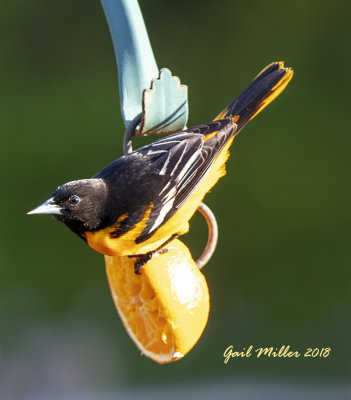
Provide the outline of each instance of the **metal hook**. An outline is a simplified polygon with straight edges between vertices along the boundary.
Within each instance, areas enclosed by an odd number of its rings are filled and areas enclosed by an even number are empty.
[[[196,261],[198,268],[201,269],[205,266],[212,256],[215,250],[217,244],[218,238],[218,227],[216,219],[213,213],[209,207],[202,202],[201,202],[197,209],[201,213],[205,219],[207,223],[208,229],[208,238],[207,243],[205,249],[201,255]],[[141,113],[131,121],[125,132],[123,142],[123,150],[125,155],[129,154],[133,151],[132,144],[132,138],[137,128],[141,121]]]
[[[196,261],[198,268],[201,269],[205,266],[212,256],[215,250],[217,244],[218,238],[218,227],[216,219],[213,213],[209,207],[205,203],[201,202],[197,209],[201,213],[205,219],[207,223],[208,227],[208,238],[207,243],[205,249],[201,255]]]
[[[123,140],[123,149],[124,155],[130,154],[133,150],[132,145],[132,138],[141,122],[142,115],[140,112],[129,124],[125,132]]]

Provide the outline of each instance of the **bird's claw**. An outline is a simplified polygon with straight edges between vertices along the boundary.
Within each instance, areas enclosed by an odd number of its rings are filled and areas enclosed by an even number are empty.
[[[160,246],[154,250],[148,252],[144,254],[140,254],[128,255],[129,258],[136,258],[136,260],[134,264],[134,270],[135,274],[140,274],[140,269],[150,260],[156,256],[168,252],[168,249],[164,247],[179,236],[178,234],[174,234],[169,238]]]
[[[163,248],[163,249],[151,251],[147,253],[143,254],[131,255],[127,256],[130,258],[136,258],[135,262],[134,263],[134,270],[135,274],[141,274],[140,271],[143,266],[147,264],[148,261],[157,256],[164,253],[168,252],[168,248]]]

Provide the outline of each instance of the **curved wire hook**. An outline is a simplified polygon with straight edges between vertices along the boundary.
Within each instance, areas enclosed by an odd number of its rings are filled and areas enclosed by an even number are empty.
[[[218,238],[218,227],[216,219],[213,213],[209,207],[205,203],[201,202],[197,209],[201,213],[205,219],[207,223],[208,227],[208,238],[206,246],[203,252],[200,257],[195,261],[199,269],[201,269],[205,266],[212,256],[215,250],[217,244]]]
[[[201,202],[197,209],[201,213],[205,219],[207,223],[208,229],[208,238],[206,246],[202,254],[196,261],[198,268],[201,269],[205,266],[212,256],[215,250],[217,244],[218,238],[218,227],[216,219],[213,213],[209,207],[205,203]],[[123,140],[123,150],[125,155],[129,154],[133,151],[132,144],[132,138],[137,128],[141,121],[142,114],[139,114],[134,118],[128,126],[125,132]]]
[[[127,128],[125,132],[123,140],[123,150],[125,156],[133,151],[132,144],[132,138],[141,122],[142,114],[140,113],[133,119],[127,127]]]

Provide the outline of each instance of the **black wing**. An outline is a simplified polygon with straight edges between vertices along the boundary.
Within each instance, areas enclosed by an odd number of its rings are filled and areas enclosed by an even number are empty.
[[[155,201],[146,226],[141,234],[136,241],[138,243],[142,242],[152,236],[157,229],[162,225],[175,213],[197,186],[229,139],[235,134],[236,126],[230,119],[212,121],[207,124],[197,126],[181,132],[168,136],[149,145],[135,151],[137,154],[147,158],[151,166],[157,169],[159,174],[159,179],[165,183],[162,187]]]

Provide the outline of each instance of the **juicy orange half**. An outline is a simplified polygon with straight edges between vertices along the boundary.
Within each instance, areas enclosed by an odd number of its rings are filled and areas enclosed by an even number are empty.
[[[190,351],[200,337],[206,325],[209,312],[209,294],[206,280],[193,260],[187,247],[180,240],[174,240],[167,246],[168,252],[159,255],[148,262],[141,270],[141,275],[135,275],[134,270],[134,259],[126,257],[105,256],[106,271],[110,288],[115,305],[125,328],[133,341],[144,355],[159,363],[168,363],[181,358]]]

